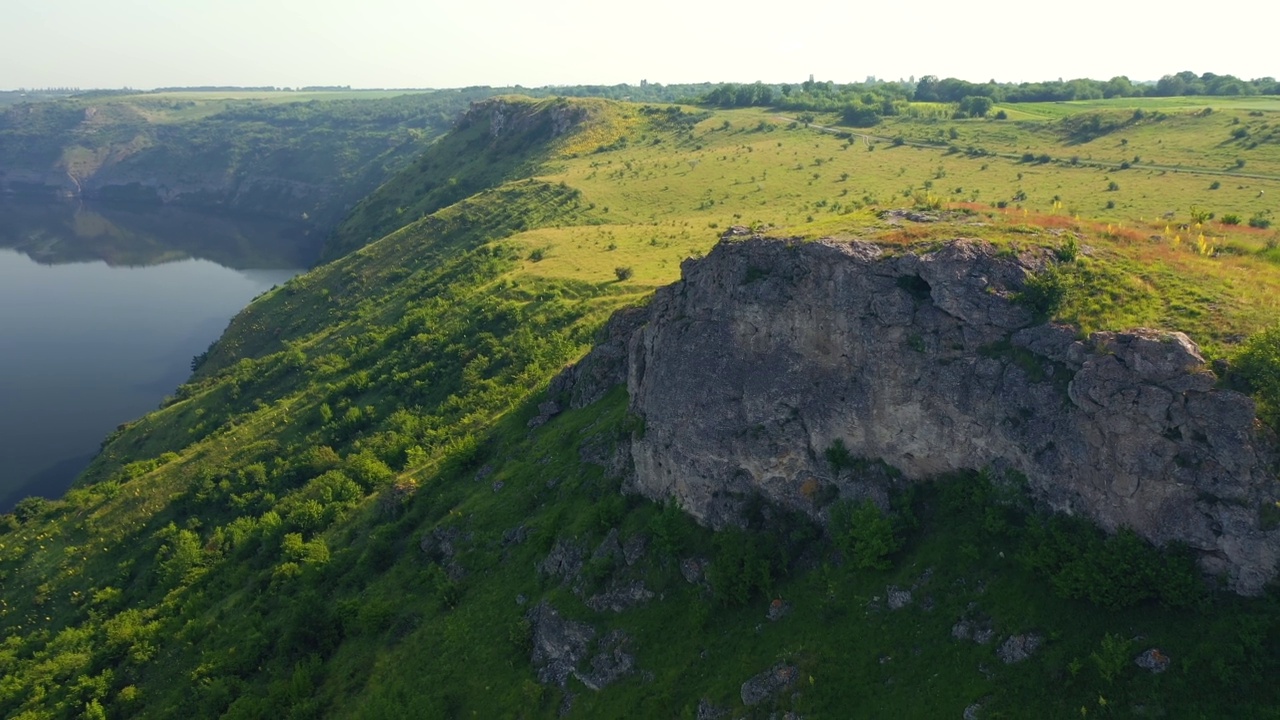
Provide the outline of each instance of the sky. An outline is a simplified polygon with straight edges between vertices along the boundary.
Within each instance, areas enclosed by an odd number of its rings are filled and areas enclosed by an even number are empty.
[[[797,82],[809,77],[840,82],[932,75],[1007,82],[1126,75],[1137,82],[1184,70],[1253,77],[1280,76],[1280,55],[1273,51],[1280,3],[1264,2],[1227,8],[1150,0],[1076,0],[1060,3],[995,0],[856,3],[821,0],[798,2],[654,0],[624,4],[582,0],[10,0],[0,16],[0,89],[54,87],[99,88],[219,85],[297,87],[319,84],[385,88],[585,84],[715,82]]]

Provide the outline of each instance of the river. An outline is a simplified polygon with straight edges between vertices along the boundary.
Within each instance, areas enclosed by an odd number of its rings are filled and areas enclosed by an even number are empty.
[[[219,336],[233,316],[258,295],[298,273],[317,258],[320,237],[303,225],[275,220],[236,218],[167,208],[92,206],[75,203],[31,203],[0,200],[0,512],[7,512],[21,498],[32,495],[55,497],[64,492],[97,452],[102,439],[116,427],[156,408],[189,374],[191,359]]]

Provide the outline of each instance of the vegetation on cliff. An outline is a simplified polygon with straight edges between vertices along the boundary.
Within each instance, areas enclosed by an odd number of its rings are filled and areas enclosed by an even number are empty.
[[[1276,322],[1280,282],[1270,231],[1208,219],[1267,212],[1255,195],[1280,181],[1223,171],[1234,192],[1211,195],[1203,174],[1152,171],[1121,176],[1118,206],[1103,210],[1106,171],[1067,163],[1040,164],[822,131],[759,109],[707,112],[691,108],[508,99],[471,111],[472,121],[376,193],[348,221],[332,261],[261,297],[236,319],[166,406],[115,433],[76,488],[60,501],[26,501],[0,525],[0,714],[16,717],[534,717],[713,716],[720,710],[761,718],[778,709],[820,715],[957,716],[976,703],[987,715],[1259,717],[1280,706],[1272,676],[1280,669],[1280,606],[1274,596],[1247,600],[1190,581],[1185,557],[1027,513],[998,474],[966,473],[898,495],[889,527],[844,504],[830,539],[804,519],[760,503],[744,532],[712,535],[679,512],[622,493],[613,454],[619,439],[645,430],[618,389],[597,403],[557,413],[542,393],[551,377],[582,354],[613,309],[639,303],[732,225],[771,227],[776,235],[861,237],[899,253],[959,236],[979,237],[1010,253],[1056,253],[1067,259],[1047,313],[1087,329],[1144,325],[1187,331],[1217,359],[1232,359],[1241,340]],[[1253,112],[1242,108],[1187,120],[1205,127]],[[849,472],[887,472],[873,463],[845,457]],[[493,130],[497,110],[527,120]]]

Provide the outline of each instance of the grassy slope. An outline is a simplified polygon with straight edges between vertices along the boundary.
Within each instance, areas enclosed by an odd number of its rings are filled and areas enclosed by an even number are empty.
[[[931,202],[922,180],[978,182],[993,196],[1011,196],[1021,166],[1005,160],[946,157],[937,150],[848,143],[756,111],[676,115],[596,104],[590,122],[548,150],[536,179],[505,182],[427,216],[268,294],[242,313],[174,403],[119,432],[68,498],[9,520],[0,539],[0,713],[20,717],[114,716],[552,717],[560,694],[537,684],[528,661],[529,628],[516,598],[548,599],[567,615],[629,632],[642,675],[596,695],[573,682],[575,717],[690,716],[701,698],[734,707],[740,683],[783,658],[802,668],[801,695],[781,701],[810,716],[952,716],[983,698],[993,716],[1133,715],[1215,717],[1273,712],[1280,700],[1264,679],[1277,669],[1277,603],[1218,598],[1206,613],[1145,606],[1113,613],[1055,596],[1044,579],[1013,561],[1024,541],[1018,516],[991,523],[985,510],[928,489],[911,504],[918,522],[888,571],[861,571],[834,562],[830,546],[787,523],[789,560],[742,606],[684,582],[675,560],[697,555],[728,563],[733,550],[672,512],[620,494],[599,466],[583,461],[581,447],[607,447],[632,429],[623,392],[529,432],[538,390],[559,367],[582,352],[607,313],[678,277],[680,260],[706,251],[725,225],[741,222],[806,236],[855,235],[898,246],[975,234],[1005,247],[1061,246],[1072,232],[1085,251],[1073,270],[1091,290],[1070,294],[1061,314],[1087,327],[1150,325],[1182,329],[1227,355],[1232,339],[1276,320],[1280,273],[1266,252],[1267,234],[1215,226],[1209,235],[1230,252],[1208,257],[1138,216],[1095,221],[1034,203],[927,226],[889,224],[863,206]],[[664,599],[620,615],[590,612],[566,587],[537,575],[533,565],[561,538],[594,548],[610,528],[651,539],[646,559],[632,567],[597,561],[584,574],[589,591],[614,577],[640,577]],[[989,647],[950,641],[949,628],[973,601],[1001,635],[1035,630],[1049,639],[1037,660],[1005,667]],[[885,586],[917,584],[927,567],[934,572],[916,591],[935,608],[883,609]],[[1156,645],[1176,659],[1171,672],[1155,677],[1133,668],[1127,657]],[[1118,677],[1105,672],[1103,636],[1144,637],[1126,649]],[[421,540],[456,528],[454,557],[419,550]],[[1041,166],[1046,183],[1073,184],[1097,170]],[[775,624],[763,619],[770,596],[792,602],[795,612]],[[1158,186],[1166,196],[1194,187],[1172,172]],[[504,533],[522,524],[530,530],[526,543],[504,543]]]

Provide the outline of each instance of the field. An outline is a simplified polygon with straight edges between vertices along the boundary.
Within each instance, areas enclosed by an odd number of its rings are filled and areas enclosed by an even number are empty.
[[[1109,169],[1080,162],[1022,162],[1020,157],[976,156],[925,143],[895,145],[889,135],[846,138],[760,110],[721,111],[698,122],[687,135],[640,133],[626,148],[551,159],[541,179],[579,189],[597,217],[592,224],[544,228],[513,236],[528,257],[521,272],[533,277],[559,277],[595,283],[614,282],[617,267],[630,267],[635,274],[621,285],[641,295],[678,277],[680,260],[705,252],[720,233],[736,224],[784,235],[891,236],[900,229],[876,216],[881,208],[924,205],[975,212],[981,227],[970,228],[997,243],[1028,243],[1035,228],[1069,231],[1114,260],[1119,285],[1104,314],[1097,298],[1074,319],[1087,326],[1177,325],[1211,347],[1221,340],[1247,335],[1280,315],[1280,285],[1275,284],[1276,229],[1249,227],[1250,218],[1268,225],[1280,193],[1280,179],[1247,177],[1240,171],[1221,169],[1211,175],[1183,170]],[[1089,147],[1069,146],[1053,136],[1052,123],[1005,123],[984,120],[913,123],[904,119],[872,133],[894,131],[926,138],[950,128],[1004,149],[1088,153]],[[1163,146],[1167,155],[1208,164],[1215,149],[1202,140],[1213,131],[1225,136],[1232,117],[1224,112],[1175,118],[1133,131],[1129,147]],[[1280,167],[1280,144],[1261,144],[1251,151],[1249,166]],[[965,228],[917,228],[915,241]]]

